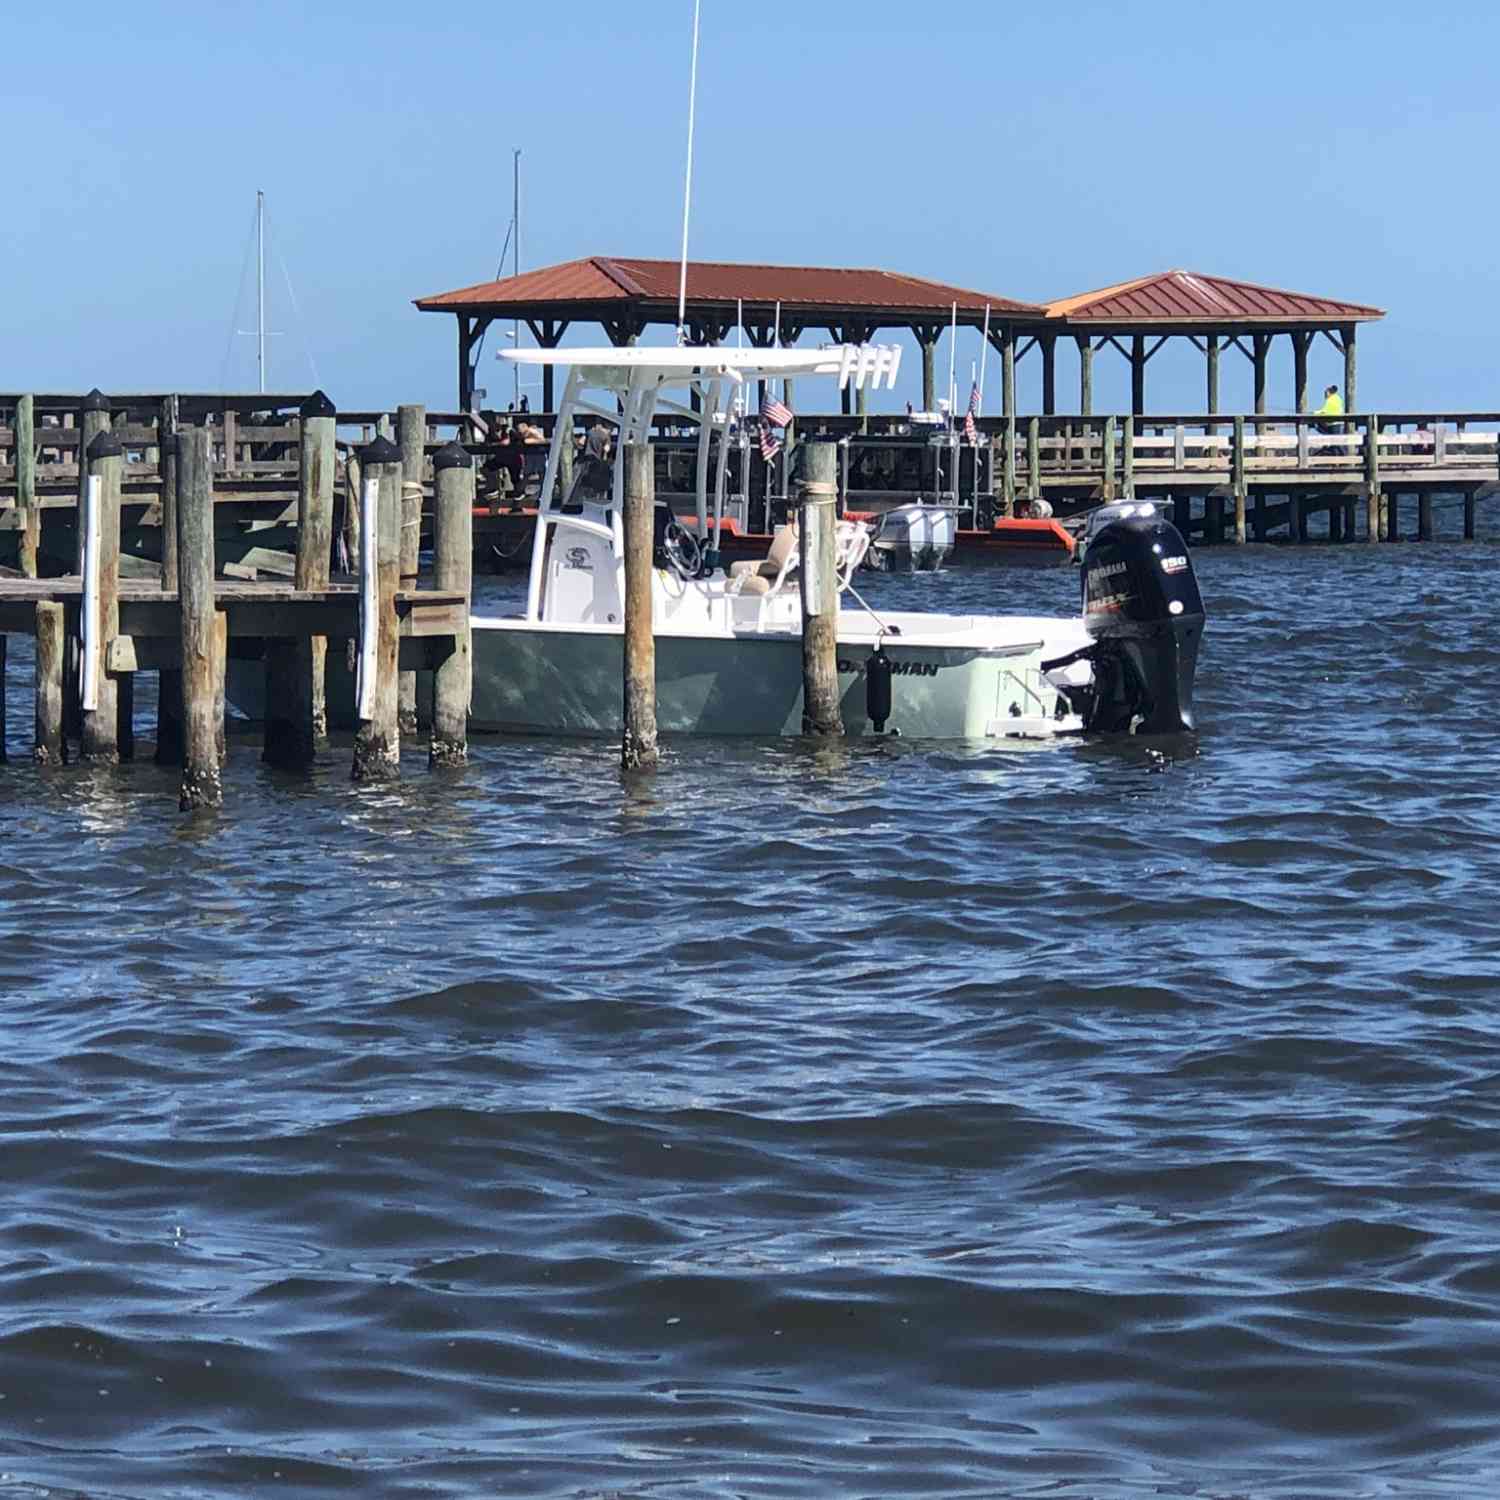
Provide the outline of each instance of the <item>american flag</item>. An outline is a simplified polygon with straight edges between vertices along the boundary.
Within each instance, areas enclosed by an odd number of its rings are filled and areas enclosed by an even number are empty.
[[[774,460],[782,445],[781,439],[775,429],[784,428],[793,421],[793,412],[783,401],[777,400],[767,386],[763,395],[760,410],[760,447],[763,459],[768,464]]]
[[[793,421],[793,412],[784,402],[775,398],[768,386],[761,402],[760,415],[764,421],[775,427],[784,428]]]
[[[977,428],[975,419],[979,410],[979,390],[976,382],[971,387],[971,394],[965,418],[964,429],[967,440],[972,444],[977,444]]]

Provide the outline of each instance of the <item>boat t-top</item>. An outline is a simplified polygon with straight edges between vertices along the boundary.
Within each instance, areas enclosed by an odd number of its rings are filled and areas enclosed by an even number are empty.
[[[838,345],[815,349],[747,349],[721,346],[505,351],[504,358],[570,367],[540,493],[524,614],[473,616],[473,726],[476,730],[605,735],[621,732],[624,580],[624,450],[650,440],[658,416],[697,430],[694,515],[680,518],[659,500],[652,588],[660,730],[730,736],[796,734],[802,723],[801,611],[796,522],[778,529],[764,558],[723,566],[718,559],[735,394],[752,381],[820,377],[858,386],[895,383],[900,349],[876,345]],[[1125,503],[1097,512],[1087,546],[1081,614],[1059,617],[962,615],[873,609],[862,600],[852,578],[870,540],[870,528],[852,519],[837,522],[837,663],[846,731],[943,738],[1040,738],[1091,732],[1170,733],[1192,728],[1192,687],[1204,612],[1186,546],[1175,529],[1148,504]],[[590,443],[573,455],[578,419],[594,419]]]

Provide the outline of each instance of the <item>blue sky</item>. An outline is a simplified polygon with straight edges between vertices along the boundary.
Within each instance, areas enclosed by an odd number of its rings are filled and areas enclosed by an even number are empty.
[[[1376,304],[1390,316],[1361,332],[1360,399],[1366,409],[1500,407],[1493,356],[1500,278],[1493,256],[1500,8],[1458,0],[1443,6],[1182,3],[916,4],[813,0],[786,9],[704,0],[692,253],[710,259],[882,266],[1031,301],[1176,266]],[[455,402],[453,319],[416,313],[411,298],[491,277],[511,213],[511,148],[523,149],[522,269],[594,253],[675,257],[679,243],[691,0],[522,4],[261,3],[254,7],[82,3],[9,14],[0,124],[8,144],[0,257],[0,390],[254,389],[254,310],[247,255],[257,187],[268,193],[271,386],[304,390],[316,376],[342,408]],[[1201,361],[1167,349],[1151,365],[1147,404],[1159,410],[1202,406]],[[1096,357],[1096,410],[1129,404],[1123,360]],[[1291,405],[1291,351],[1277,347],[1269,392],[1273,410]],[[1224,360],[1225,406],[1249,405],[1248,362]],[[1311,369],[1315,386],[1341,375],[1341,359],[1323,343]],[[1059,358],[1060,400],[1076,401],[1076,361]],[[1035,407],[1039,368],[1022,364],[1022,405]],[[961,333],[957,357],[962,387],[979,339]],[[480,379],[495,393],[504,379],[489,359]]]

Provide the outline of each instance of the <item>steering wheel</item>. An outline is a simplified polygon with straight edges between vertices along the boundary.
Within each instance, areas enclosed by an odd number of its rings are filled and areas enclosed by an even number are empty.
[[[686,582],[697,577],[702,563],[702,543],[695,534],[687,530],[674,520],[667,525],[663,533],[662,547],[668,561],[679,577]]]

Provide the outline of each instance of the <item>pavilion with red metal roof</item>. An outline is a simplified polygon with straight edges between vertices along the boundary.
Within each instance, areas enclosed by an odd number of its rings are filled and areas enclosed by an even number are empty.
[[[691,344],[719,343],[740,320],[752,347],[770,347],[777,338],[791,344],[806,330],[822,329],[839,342],[865,342],[881,329],[898,328],[912,331],[923,355],[923,401],[929,410],[933,401],[933,350],[952,320],[965,327],[982,327],[989,308],[991,339],[1003,354],[1013,351],[1016,325],[1041,326],[1046,310],[1036,305],[885,270],[690,262],[687,269],[686,326]],[[650,325],[677,325],[680,265],[676,261],[588,257],[416,300],[417,309],[457,316],[460,407],[468,410],[475,385],[474,350],[487,325],[497,319],[524,321],[541,347],[555,348],[572,322],[597,323],[614,344],[629,344]],[[544,408],[552,410],[552,369],[544,366]]]
[[[1345,356],[1345,408],[1355,409],[1357,324],[1385,316],[1381,308],[1282,290],[1177,268],[1047,303],[1048,330],[1036,336],[1043,355],[1043,403],[1047,415],[1055,410],[1052,358],[1057,337],[1070,335],[1076,340],[1080,358],[1080,411],[1089,415],[1092,404],[1092,354],[1111,345],[1129,360],[1132,374],[1132,412],[1144,413],[1146,364],[1170,337],[1187,337],[1205,355],[1207,412],[1219,411],[1219,355],[1221,348],[1236,348],[1253,363],[1255,412],[1266,411],[1267,360],[1274,338],[1285,335],[1292,344],[1296,411],[1307,411],[1307,356],[1314,338],[1321,333]]]
[[[1186,337],[1206,356],[1208,412],[1219,411],[1219,354],[1223,348],[1239,349],[1254,366],[1255,411],[1265,411],[1267,362],[1274,339],[1285,335],[1292,345],[1297,410],[1307,407],[1307,358],[1313,341],[1320,333],[1345,355],[1345,408],[1355,410],[1356,325],[1385,316],[1375,307],[1175,269],[1039,305],[886,270],[692,262],[687,266],[686,331],[691,344],[719,343],[738,325],[755,348],[793,342],[807,330],[821,329],[840,342],[862,342],[885,328],[911,331],[923,356],[923,408],[933,409],[935,344],[952,321],[976,329],[989,320],[991,342],[1001,355],[1002,414],[1015,415],[1015,362],[1036,347],[1042,358],[1042,412],[1055,414],[1055,352],[1059,338],[1074,338],[1080,355],[1080,413],[1092,414],[1092,356],[1112,345],[1130,362],[1133,412],[1145,412],[1145,367],[1169,338]],[[598,324],[613,344],[630,344],[650,325],[676,326],[680,267],[676,261],[595,256],[415,300],[418,310],[454,314],[458,324],[459,406],[472,405],[477,349],[485,329],[496,319],[524,321],[540,346],[553,349],[574,322]],[[553,370],[543,368],[543,407],[553,408]]]

